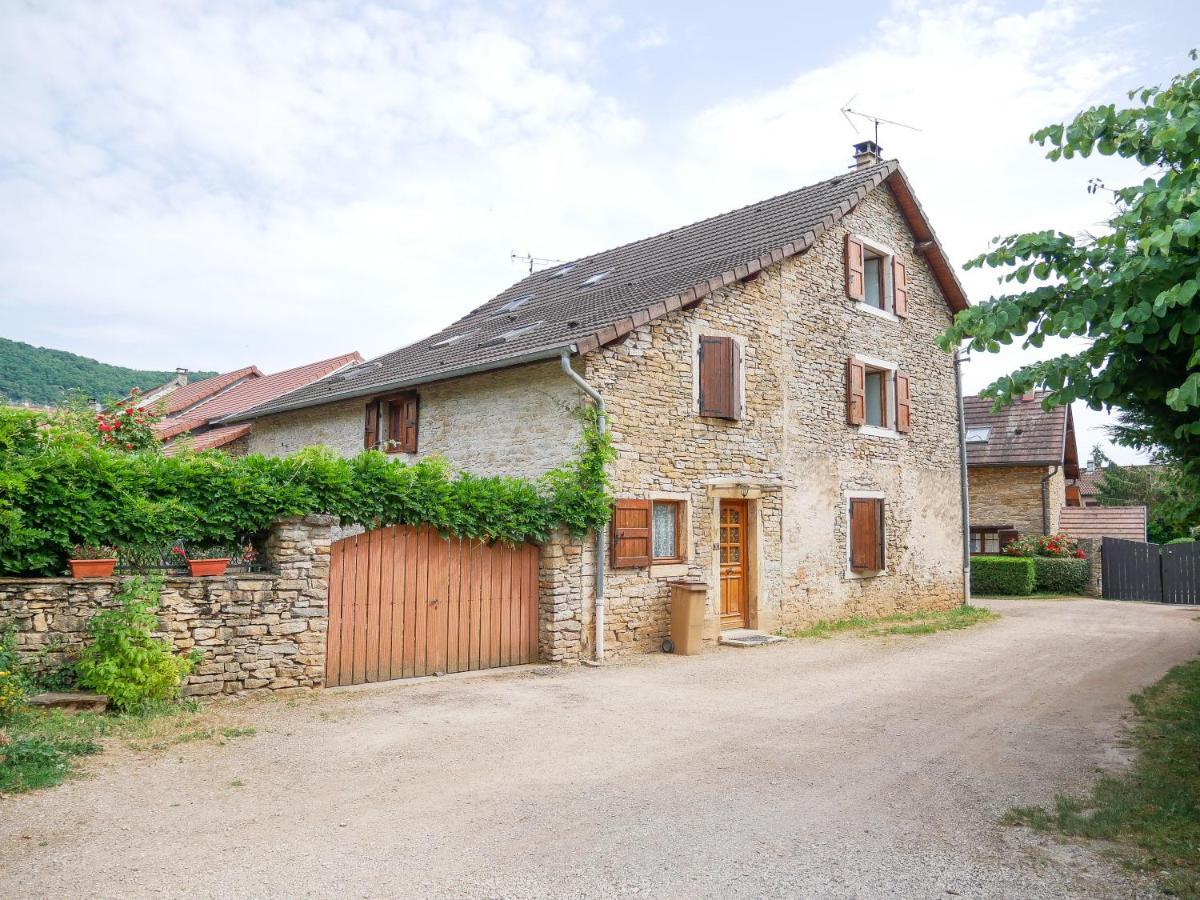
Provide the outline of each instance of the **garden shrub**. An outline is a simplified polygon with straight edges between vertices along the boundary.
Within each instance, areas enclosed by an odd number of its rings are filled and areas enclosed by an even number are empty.
[[[1090,561],[1086,559],[1072,558],[1037,557],[1033,560],[1035,568],[1037,590],[1043,592],[1070,594],[1082,594],[1087,586],[1090,573]]]
[[[192,657],[175,654],[170,642],[154,638],[152,633],[157,623],[154,612],[157,608],[162,578],[138,578],[126,581],[115,597],[116,606],[96,613],[87,623],[91,641],[81,653],[75,669],[80,685],[107,696],[114,707],[122,710],[136,712],[177,697],[183,681],[196,663]]]
[[[1174,545],[1195,543],[1196,539],[1192,537],[1179,537],[1165,542],[1165,545]]]
[[[347,460],[317,448],[286,457],[232,456],[216,451],[165,456],[157,452],[128,452],[100,446],[94,433],[69,420],[52,419],[24,410],[0,409],[0,575],[53,575],[61,573],[72,548],[78,544],[164,548],[181,541],[186,545],[246,545],[279,517],[321,513],[337,516],[343,525],[379,526],[430,524],[443,533],[492,541],[541,541],[561,524],[576,536],[607,523],[610,503],[605,465],[615,456],[607,437],[599,433],[592,408],[584,409],[584,438],[576,459],[536,480],[477,476],[453,471],[444,460],[428,457],[410,465],[373,450]]]
[[[1035,591],[1036,579],[1034,559],[1025,557],[977,556],[971,559],[971,589],[973,594],[990,595],[1026,595]]]

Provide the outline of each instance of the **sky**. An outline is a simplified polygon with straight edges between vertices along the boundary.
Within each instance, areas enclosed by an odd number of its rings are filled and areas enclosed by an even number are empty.
[[[1190,65],[1185,53],[1200,40],[1178,24],[1196,22],[1194,5],[1184,0],[1000,2],[633,2],[367,3],[173,0],[171,4],[4,1],[0,19],[0,335],[138,368],[230,369],[253,362],[268,372],[357,349],[368,357],[405,345],[457,319],[525,274],[511,253],[569,260],[844,172],[869,126],[852,127],[839,110],[846,105],[914,127],[880,126],[884,155],[900,160],[952,260],[960,264],[985,249],[992,236],[1050,228],[1076,233],[1095,229],[1108,215],[1106,200],[1085,191],[1091,176],[1115,185],[1143,176],[1133,163],[1103,159],[1049,163],[1028,134],[1096,102],[1119,102],[1129,88],[1162,82]],[[970,393],[1033,356],[1015,346],[998,355],[975,355],[965,373]],[[1107,442],[1104,415],[1075,405],[1083,457],[1097,442],[1118,462],[1140,458]],[[998,290],[994,272],[960,274],[976,302]]]

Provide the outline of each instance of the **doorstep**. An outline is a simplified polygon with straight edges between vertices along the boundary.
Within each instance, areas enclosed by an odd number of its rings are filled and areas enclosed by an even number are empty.
[[[723,630],[719,636],[719,645],[741,648],[756,647],[774,643],[785,642],[785,638],[756,630],[743,628]]]

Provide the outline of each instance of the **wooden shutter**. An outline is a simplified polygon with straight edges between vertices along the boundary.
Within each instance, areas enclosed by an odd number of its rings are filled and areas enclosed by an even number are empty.
[[[699,342],[699,415],[733,419],[738,418],[740,403],[740,368],[741,364],[740,349],[734,339],[729,337],[701,336]]]
[[[389,416],[388,426],[389,452],[417,453],[418,447],[419,398],[417,394],[407,394],[391,399],[388,404]]]
[[[845,249],[845,286],[847,295],[851,300],[863,301],[865,297],[864,250],[862,242],[851,234],[847,234]]]
[[[896,403],[896,430],[903,433],[911,432],[911,392],[909,375],[905,372],[897,371],[895,375]]]
[[[852,357],[847,360],[847,422],[852,425],[862,425],[865,421],[865,377],[866,373],[865,364]]]
[[[900,317],[907,317],[908,292],[906,274],[906,266],[898,258],[893,257],[892,269],[893,274],[894,314]]]
[[[883,500],[874,498],[850,498],[850,566],[853,571],[877,571],[883,569]]]
[[[612,539],[612,568],[649,567],[651,552],[651,503],[647,500],[620,499],[616,501],[611,525]]]
[[[379,401],[372,401],[365,406],[364,449],[375,449],[379,441],[379,420],[380,406]]]

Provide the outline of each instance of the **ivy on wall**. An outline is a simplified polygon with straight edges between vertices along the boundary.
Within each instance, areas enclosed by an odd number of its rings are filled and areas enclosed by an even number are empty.
[[[321,513],[337,516],[343,525],[429,524],[446,533],[464,537],[512,542],[544,540],[560,524],[576,536],[606,524],[611,503],[605,466],[615,455],[608,437],[599,432],[594,408],[583,408],[583,437],[576,459],[536,480],[478,476],[452,470],[444,460],[430,457],[409,465],[373,451],[345,460],[317,447],[286,457],[231,457],[216,450],[168,457],[153,451],[130,453],[98,446],[94,436],[69,417],[50,417],[24,410],[0,409],[0,575],[55,575],[63,572],[70,550],[77,544],[111,544],[119,546],[164,546],[178,540],[193,544],[232,544],[256,537],[277,517]]]

